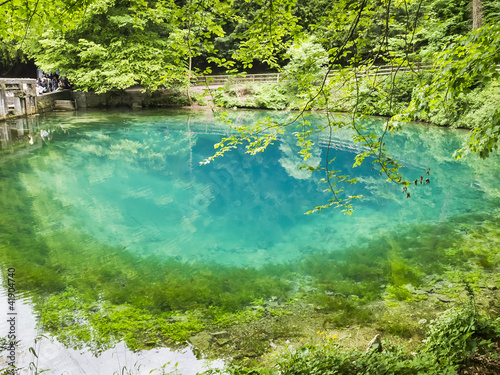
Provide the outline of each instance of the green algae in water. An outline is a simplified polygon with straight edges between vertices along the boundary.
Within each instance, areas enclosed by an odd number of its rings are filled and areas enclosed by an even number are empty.
[[[317,215],[302,215],[306,211],[328,199],[317,180],[318,176],[297,169],[303,163],[295,154],[297,147],[291,134],[287,134],[263,154],[251,157],[238,150],[207,166],[198,163],[213,153],[213,145],[228,131],[206,116],[172,112],[142,113],[87,113],[72,117],[48,116],[38,120],[38,127],[51,131],[51,140],[34,139],[40,147],[20,156],[5,158],[0,165],[1,239],[0,253],[4,264],[21,270],[19,284],[22,291],[43,295],[73,292],[88,304],[103,299],[112,317],[118,307],[126,304],[147,321],[177,311],[215,308],[219,311],[237,311],[259,298],[277,297],[284,300],[297,290],[297,279],[311,275],[320,294],[314,301],[336,309],[342,301],[324,294],[356,295],[362,302],[380,299],[382,284],[401,289],[408,284],[418,285],[425,274],[447,272],[452,267],[471,268],[470,259],[478,266],[494,264],[498,259],[485,251],[481,225],[488,227],[488,233],[496,233],[497,220],[494,215],[499,195],[497,176],[500,163],[496,156],[484,161],[472,158],[459,163],[450,156],[466,134],[412,125],[390,140],[394,156],[400,153],[408,176],[417,178],[431,167],[431,184],[415,187],[411,200],[405,198],[398,187],[386,184],[367,167],[352,169],[355,148],[348,142],[348,134],[340,133],[335,144],[336,162],[346,170],[362,176],[354,194],[365,195],[353,217],[346,217],[336,210],[328,210]],[[178,332],[155,331],[151,338],[128,336],[130,347],[137,347],[137,340],[161,342],[167,337],[174,341],[200,329],[203,324],[197,323]],[[241,123],[261,113],[234,114]],[[314,157],[319,163],[325,156],[325,147],[316,149]],[[114,327],[115,335],[127,336],[122,327]]]

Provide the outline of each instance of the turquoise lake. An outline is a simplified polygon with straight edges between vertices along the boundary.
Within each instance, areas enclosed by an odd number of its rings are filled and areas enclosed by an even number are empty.
[[[20,185],[35,203],[32,207],[38,235],[44,236],[54,230],[69,228],[89,234],[100,242],[121,247],[134,254],[173,257],[179,260],[258,266],[264,263],[289,261],[314,251],[334,251],[409,223],[436,223],[464,213],[488,211],[499,195],[493,171],[498,171],[498,159],[493,157],[485,161],[473,157],[457,162],[451,156],[467,135],[463,132],[413,124],[409,125],[395,137],[389,137],[390,150],[406,167],[403,171],[410,179],[429,178],[431,183],[410,188],[412,196],[408,200],[399,186],[389,183],[372,171],[369,159],[362,167],[352,168],[353,158],[358,151],[345,133],[334,134],[335,167],[359,177],[362,182],[348,187],[350,194],[362,194],[365,198],[355,202],[355,214],[349,218],[333,208],[312,216],[303,213],[330,199],[318,181],[322,176],[297,169],[302,163],[291,131],[263,153],[251,157],[239,149],[207,165],[200,166],[201,161],[214,153],[213,147],[228,130],[211,118],[211,113],[161,112],[133,113],[89,113],[72,116],[56,115],[43,117],[37,123],[37,136],[43,128],[51,133],[50,140],[37,140],[43,146],[20,157],[8,159],[0,167],[3,174],[15,173]],[[234,121],[247,124],[268,113],[242,111],[230,114]],[[313,152],[313,162],[324,163],[326,137],[316,136],[319,146]],[[311,121],[321,121],[321,115],[313,115]]]
[[[447,267],[451,249],[466,238],[472,227],[498,224],[500,158],[496,154],[485,160],[472,156],[456,161],[452,155],[467,137],[467,132],[417,124],[406,124],[398,133],[385,139],[390,153],[406,167],[401,172],[417,185],[410,185],[411,198],[407,198],[400,185],[386,182],[372,167],[372,159],[354,169],[354,157],[361,151],[347,130],[335,131],[330,154],[335,156],[334,168],[358,178],[358,184],[343,187],[348,195],[364,195],[354,202],[354,213],[350,216],[333,207],[310,215],[304,213],[329,200],[321,174],[298,169],[303,164],[292,128],[261,154],[249,156],[242,147],[206,165],[199,164],[215,152],[214,145],[233,131],[213,118],[209,111],[161,110],[155,111],[96,111],[50,114],[3,124],[0,163],[0,263],[3,272],[13,266],[16,270],[18,292],[34,315],[44,310],[46,298],[70,291],[93,301],[109,301],[111,311],[120,305],[133,306],[154,315],[214,307],[233,312],[250,304],[254,299],[276,297],[283,301],[298,290],[294,279],[321,284],[322,289],[371,301],[380,298],[384,285],[416,283],[428,273],[438,273]],[[228,113],[234,124],[251,124],[269,115],[283,122],[291,113],[237,110]],[[314,145],[309,163],[324,165],[328,142],[327,133],[313,136]],[[370,129],[381,129],[384,120],[377,117],[363,120]],[[324,121],[322,113],[307,117],[312,124]],[[46,320],[39,330],[57,330]],[[138,347],[143,337],[128,339]],[[65,335],[64,345],[77,345]],[[155,337],[159,346],[169,341]]]

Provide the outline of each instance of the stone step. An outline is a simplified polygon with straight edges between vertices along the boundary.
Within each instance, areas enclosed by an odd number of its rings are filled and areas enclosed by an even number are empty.
[[[75,109],[75,105],[74,101],[70,100],[54,100],[54,110],[59,111],[74,111]]]

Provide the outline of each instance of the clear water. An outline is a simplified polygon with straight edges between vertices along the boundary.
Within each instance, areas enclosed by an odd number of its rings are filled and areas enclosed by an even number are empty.
[[[336,165],[347,171],[361,176],[361,183],[351,187],[354,194],[363,194],[365,198],[358,203],[353,217],[346,217],[338,210],[328,210],[316,215],[303,215],[308,210],[325,202],[330,197],[322,192],[324,185],[318,183],[319,176],[297,169],[302,164],[292,134],[288,134],[265,152],[254,157],[247,155],[240,149],[208,165],[198,164],[214,152],[213,146],[227,130],[210,118],[211,114],[161,113],[92,113],[68,117],[46,117],[39,127],[53,131],[52,139],[42,142],[42,147],[24,156],[23,170],[15,170],[22,186],[33,200],[37,231],[42,237],[54,230],[69,228],[87,233],[100,242],[121,247],[134,254],[152,254],[184,260],[258,266],[266,262],[280,262],[297,258],[314,249],[332,251],[352,245],[377,231],[395,228],[402,223],[442,221],[451,216],[484,209],[491,198],[495,198],[497,190],[481,172],[497,162],[494,157],[484,162],[473,158],[459,163],[450,156],[464,138],[463,132],[413,125],[391,140],[393,154],[401,158],[410,178],[430,177],[430,184],[418,186],[411,190],[412,198],[407,200],[399,186],[386,183],[371,168],[369,161],[363,167],[351,168],[356,149],[348,143],[348,134],[337,134]],[[256,117],[256,113],[234,113],[235,122],[249,122]],[[326,146],[315,150],[313,158],[320,162],[325,158]],[[8,174],[12,162],[6,161],[1,168]],[[431,176],[424,173],[431,167]],[[318,143],[326,144],[319,136]]]
[[[91,351],[85,348],[77,349],[69,348],[42,331],[30,298],[22,298],[16,301],[17,322],[16,331],[18,343],[16,350],[16,365],[20,370],[20,374],[35,374],[34,368],[30,364],[35,364],[41,373],[59,375],[65,374],[78,375],[143,374],[161,374],[162,367],[165,371],[185,375],[192,375],[203,372],[210,368],[221,368],[224,364],[223,360],[210,361],[197,358],[189,346],[180,350],[172,350],[168,348],[158,348],[150,350],[131,351],[124,343],[120,342],[97,356]],[[0,316],[5,317],[8,312],[8,302],[6,290],[0,284]],[[0,324],[0,330],[2,337],[10,329],[6,319],[1,319]],[[6,352],[1,352],[4,356],[0,355],[0,369],[7,368]],[[36,355],[30,349],[31,347],[34,351]]]
[[[231,267],[263,268],[270,264],[297,265],[305,258],[313,259],[316,254],[333,253],[351,248],[364,247],[379,252],[384,236],[399,233],[404,237],[419,237],[422,225],[439,226],[464,215],[486,217],[497,210],[500,195],[499,184],[500,159],[496,154],[484,161],[474,157],[457,161],[451,156],[467,136],[465,132],[410,123],[395,136],[387,139],[392,154],[406,166],[404,173],[411,179],[430,178],[430,183],[411,187],[411,198],[407,199],[399,186],[384,182],[368,161],[361,167],[353,168],[354,158],[359,149],[350,142],[350,133],[339,131],[334,134],[335,167],[359,177],[360,183],[349,187],[349,194],[361,194],[365,197],[357,202],[352,217],[332,208],[310,216],[303,213],[330,199],[318,181],[322,176],[297,169],[302,164],[292,130],[283,136],[263,153],[250,157],[240,148],[207,165],[200,166],[201,161],[214,153],[213,145],[230,131],[214,120],[209,112],[152,111],[148,112],[87,112],[72,114],[55,114],[7,124],[3,129],[0,169],[0,221],[1,229],[0,262],[4,268],[15,266],[22,279],[19,292],[29,296],[60,291],[61,287],[71,286],[114,298],[113,303],[133,302],[131,294],[146,294],[153,283],[172,284],[172,279],[163,280],[160,269],[140,259],[153,259],[156,265],[175,261],[176,273],[180,264],[213,265],[213,271],[186,271],[193,282],[211,272],[231,272]],[[250,123],[265,116],[287,118],[287,113],[238,111],[230,114],[234,123]],[[316,135],[312,161],[324,164],[327,140],[325,135]],[[194,303],[216,304],[223,299],[205,297],[187,296]],[[248,289],[245,301],[259,296],[250,279],[243,287]],[[182,308],[190,302],[182,301],[165,309]],[[383,120],[371,119],[369,126],[380,127]],[[115,296],[117,285],[131,288]],[[322,115],[313,115],[308,121],[322,121]],[[155,307],[163,306],[158,296]]]

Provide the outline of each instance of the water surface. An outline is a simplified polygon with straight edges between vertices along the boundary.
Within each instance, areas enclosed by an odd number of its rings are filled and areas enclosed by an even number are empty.
[[[91,113],[68,117],[47,117],[41,121],[40,128],[52,131],[51,138],[41,142],[41,147],[18,160],[10,160],[2,164],[3,173],[15,173],[20,185],[29,196],[38,234],[44,237],[55,230],[68,229],[84,232],[103,243],[121,247],[134,254],[152,254],[184,260],[257,266],[268,261],[279,262],[299,257],[311,249],[333,250],[348,246],[380,229],[387,230],[409,222],[439,222],[449,217],[486,207],[496,186],[487,184],[480,170],[494,163],[494,158],[485,162],[475,159],[457,163],[451,155],[465,137],[463,133],[413,124],[389,141],[395,143],[391,151],[401,158],[408,178],[430,177],[431,184],[412,188],[412,199],[406,199],[399,186],[385,182],[371,168],[369,159],[363,167],[352,168],[356,148],[349,146],[349,134],[337,134],[335,166],[360,176],[361,183],[351,187],[350,194],[362,194],[365,198],[357,204],[355,216],[347,219],[339,210],[329,210],[321,214],[304,216],[304,212],[330,199],[317,180],[322,176],[297,169],[303,162],[296,153],[298,149],[291,134],[286,135],[264,153],[251,157],[239,149],[203,167],[198,164],[214,152],[213,145],[229,132],[210,118],[210,114],[162,113]],[[318,136],[316,141],[324,146],[313,150],[313,162],[322,163],[325,157],[325,141]],[[249,122],[247,112],[233,114],[236,122]],[[432,175],[425,175],[429,167]]]
[[[211,114],[175,111],[127,112],[89,112],[73,114],[53,114],[7,124],[4,130],[0,168],[0,189],[1,263],[4,268],[15,267],[19,276],[19,292],[28,298],[60,293],[70,286],[89,298],[101,298],[115,305],[126,303],[156,313],[215,305],[235,309],[259,296],[286,295],[291,273],[318,277],[323,270],[310,264],[330,254],[360,249],[375,260],[391,249],[405,252],[409,246],[434,252],[437,238],[449,243],[454,235],[448,228],[471,217],[480,221],[496,212],[499,197],[498,176],[500,161],[495,155],[486,160],[471,157],[457,162],[452,155],[466,137],[465,132],[408,123],[396,136],[386,139],[391,153],[405,165],[403,172],[411,179],[429,178],[430,183],[412,186],[409,200],[399,186],[385,182],[372,167],[370,159],[361,167],[353,168],[354,156],[361,150],[350,141],[350,134],[343,130],[334,134],[335,168],[357,176],[361,182],[350,187],[349,195],[363,195],[351,217],[333,208],[310,216],[303,213],[329,200],[319,172],[311,173],[298,168],[302,163],[292,130],[284,135],[264,152],[252,157],[239,148],[206,166],[199,163],[214,153],[213,145],[232,131],[214,120]],[[247,124],[269,115],[286,119],[287,113],[237,111],[230,114],[234,124]],[[317,134],[310,164],[324,164],[327,142],[326,135]],[[371,119],[369,126],[380,127],[383,120]],[[308,121],[323,121],[322,115],[313,115]],[[419,241],[418,245],[407,245],[409,239]],[[378,276],[383,284],[386,276]]]

